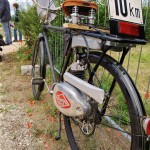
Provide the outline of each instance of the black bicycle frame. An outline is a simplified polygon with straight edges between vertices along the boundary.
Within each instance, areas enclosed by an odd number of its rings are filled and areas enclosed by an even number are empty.
[[[101,32],[95,31],[78,31],[78,34],[87,35],[85,36],[95,37],[101,39],[103,41],[109,41],[125,43],[140,44],[146,44],[147,41],[144,39],[134,39],[118,37],[111,35],[102,34]],[[60,32],[68,33],[68,30],[72,31],[70,30],[72,29],[66,29],[62,27],[58,27],[50,25],[44,25],[43,28],[43,35],[45,42],[46,49],[50,65],[52,72],[53,82],[56,83],[55,68],[52,60],[52,56],[50,48],[48,44],[48,36],[47,34],[48,30],[56,30]],[[69,41],[66,41],[69,43],[68,47],[66,47],[67,54],[65,58],[65,62],[63,67],[59,75],[59,81],[63,81],[63,75],[67,68],[67,66],[69,62],[72,51],[71,44],[72,40],[70,37]],[[97,70],[97,67],[101,61],[106,52],[111,48],[110,47],[102,49],[103,53],[100,60],[96,66],[95,67],[93,71]],[[120,64],[122,64],[126,54],[127,54],[128,50],[125,47],[123,50],[123,56],[120,62]],[[93,77],[94,73],[95,72],[92,72],[89,80],[90,83],[90,79]],[[73,32],[73,29],[72,30]],[[71,35],[71,32],[70,33]],[[104,48],[104,45],[103,46]]]

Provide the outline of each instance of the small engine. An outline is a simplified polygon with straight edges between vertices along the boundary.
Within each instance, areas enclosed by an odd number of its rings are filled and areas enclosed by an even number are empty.
[[[84,116],[90,113],[91,109],[91,107],[87,99],[89,97],[80,90],[75,87],[67,82],[63,82],[55,85],[54,90],[53,97],[54,95],[54,102],[59,111],[68,116],[72,116],[75,117],[80,116]],[[84,77],[84,68],[81,66],[80,66],[78,62],[73,62],[75,63],[72,63],[70,68],[70,72],[72,75],[77,77],[81,79]]]
[[[87,102],[88,97],[83,93],[79,90],[73,86],[66,82],[62,82],[55,85],[53,92],[53,97],[55,105],[59,111],[68,116],[72,116],[75,117],[80,116],[84,116],[89,114],[91,110],[91,107],[88,101]]]
[[[104,95],[104,90],[101,89],[84,81],[84,66],[80,65],[78,61],[73,63],[72,62],[69,72],[65,72],[63,76],[64,78],[64,82],[58,83],[54,86],[53,93],[53,97],[55,105],[59,111],[68,116],[78,117],[81,116],[88,116],[91,112],[92,108],[90,103],[91,99],[93,99],[98,103],[102,104],[103,103]]]

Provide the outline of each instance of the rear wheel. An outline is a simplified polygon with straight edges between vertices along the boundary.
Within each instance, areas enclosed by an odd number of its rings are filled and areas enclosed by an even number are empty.
[[[45,48],[45,44],[43,39],[40,39],[38,38],[35,43],[33,55],[32,62],[32,92],[35,99],[38,100],[44,88],[44,83],[43,79],[45,79],[46,72],[46,68],[45,53],[46,53]]]
[[[143,150],[143,139],[142,137],[143,133],[140,116],[144,116],[143,112],[144,112],[142,104],[141,104],[139,95],[132,82],[125,70],[114,60],[108,56],[105,56],[102,61],[93,78],[91,83],[105,91],[105,97],[104,101],[102,105],[98,104],[91,99],[91,105],[93,108],[90,116],[87,117],[83,116],[74,118],[72,117],[64,116],[66,132],[70,145],[73,150],[79,149],[84,150],[127,150],[131,149],[132,150]],[[93,54],[89,56],[90,66],[91,69],[99,60],[99,55]],[[84,77],[88,80],[89,78],[89,68],[86,62],[87,62],[86,58],[81,59],[85,64],[86,72]],[[113,90],[111,84],[115,82]]]

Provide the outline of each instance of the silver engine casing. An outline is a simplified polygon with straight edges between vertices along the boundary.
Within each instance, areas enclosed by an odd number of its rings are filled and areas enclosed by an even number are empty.
[[[72,116],[75,117],[80,116],[84,116],[90,113],[91,109],[91,107],[88,101],[87,100],[87,96],[79,90],[73,86],[66,82],[62,82],[55,85],[53,92],[53,97],[54,103],[59,111],[68,116]]]

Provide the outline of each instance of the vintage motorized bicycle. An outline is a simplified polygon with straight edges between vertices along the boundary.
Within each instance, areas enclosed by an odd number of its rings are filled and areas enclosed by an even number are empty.
[[[143,45],[146,44],[142,15],[141,0],[139,0],[135,3],[130,0],[121,1],[113,0],[108,0],[109,10],[110,29],[108,31],[94,27],[95,18],[95,14],[98,9],[97,3],[80,0],[67,0],[62,3],[61,9],[68,18],[69,23],[65,23],[62,27],[52,26],[51,21],[55,19],[57,10],[60,9],[55,6],[53,1],[44,1],[40,0],[36,3],[40,20],[43,22],[43,32],[39,34],[36,40],[35,45],[32,62],[32,90],[35,99],[39,99],[40,95],[44,88],[44,84],[48,89],[48,91],[52,94],[54,103],[60,113],[60,118],[58,135],[57,139],[60,139],[61,127],[61,114],[63,114],[65,127],[66,132],[71,149],[75,150],[79,149],[84,150],[90,149],[91,150],[130,150],[138,150],[149,149],[150,119],[146,117],[146,113],[139,93],[131,78],[127,72],[122,66],[125,57],[131,48],[139,44]],[[62,32],[64,36],[64,60],[58,78],[56,78],[56,73],[50,46],[49,47],[48,36],[51,41],[51,38],[48,34],[48,30],[52,30]],[[46,81],[46,65],[49,64],[53,79],[53,85],[52,89],[49,89]],[[121,52],[122,55],[119,61],[106,54],[109,51]],[[39,66],[40,73],[36,73]]]

